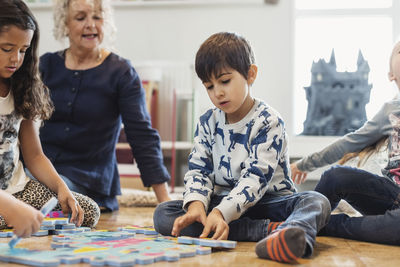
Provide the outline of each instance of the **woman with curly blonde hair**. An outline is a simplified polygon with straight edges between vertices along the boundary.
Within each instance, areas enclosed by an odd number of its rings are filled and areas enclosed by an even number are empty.
[[[41,128],[40,135],[44,151],[71,190],[79,192],[92,198],[105,210],[110,211],[118,209],[117,195],[121,194],[119,177],[115,152],[115,148],[122,122],[141,174],[144,186],[152,186],[159,201],[169,200],[166,183],[170,178],[164,165],[161,151],[159,134],[152,126],[145,102],[145,93],[138,75],[129,61],[108,50],[115,33],[109,1],[103,0],[55,0],[54,33],[56,39],[61,41],[67,39],[69,43],[67,48],[54,53],[47,53],[41,57],[40,69],[44,83],[48,86],[55,109],[53,116]]]

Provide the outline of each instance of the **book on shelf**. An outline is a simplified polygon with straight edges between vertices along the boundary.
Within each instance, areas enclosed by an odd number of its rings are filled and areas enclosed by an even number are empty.
[[[151,118],[152,126],[154,128],[158,129],[158,102],[159,86],[159,82],[154,80],[143,80],[142,83],[144,90],[145,90],[146,106]]]

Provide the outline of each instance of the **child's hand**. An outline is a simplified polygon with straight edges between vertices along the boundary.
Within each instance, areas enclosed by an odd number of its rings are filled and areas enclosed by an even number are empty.
[[[74,223],[75,225],[79,227],[82,223],[84,218],[84,213],[82,209],[77,201],[68,188],[61,190],[58,191],[58,199],[64,214],[71,214],[70,222]]]
[[[303,172],[299,170],[296,163],[293,163],[289,166],[291,167],[292,179],[295,183],[299,184],[303,183],[306,179],[307,175],[307,172]]]
[[[206,218],[206,214],[203,203],[199,201],[194,201],[189,204],[188,211],[186,214],[175,219],[171,234],[171,235],[175,236],[179,236],[181,230],[191,224],[197,221],[205,225]]]
[[[19,237],[28,237],[39,230],[42,222],[44,218],[44,216],[40,211],[25,203],[19,200],[15,199],[12,204],[9,208],[10,212],[6,212],[3,216],[8,225],[13,227],[15,235]]]
[[[207,238],[211,231],[214,232],[212,239],[225,240],[228,238],[229,231],[229,227],[227,223],[225,221],[222,214],[219,210],[214,208],[207,217],[205,226],[201,235],[200,234],[200,238]]]

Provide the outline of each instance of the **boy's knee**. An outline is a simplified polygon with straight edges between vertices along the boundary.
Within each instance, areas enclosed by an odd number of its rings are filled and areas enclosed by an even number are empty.
[[[159,233],[163,235],[171,235],[172,227],[171,223],[169,223],[167,212],[168,207],[169,205],[169,201],[158,204],[154,212],[153,217],[153,222],[155,230]]]
[[[311,197],[312,201],[313,202],[318,203],[322,206],[329,205],[329,200],[322,194],[316,191],[309,191],[307,192],[310,199]]]
[[[322,213],[328,216],[331,212],[331,206],[330,202],[327,198],[327,197],[320,193],[315,191],[313,192],[317,195],[315,197],[317,198],[319,203],[320,203]]]
[[[330,214],[331,210],[331,206],[329,200],[322,194],[318,192],[314,191],[309,191],[308,194],[308,196],[313,204],[319,206],[321,213],[326,214]]]

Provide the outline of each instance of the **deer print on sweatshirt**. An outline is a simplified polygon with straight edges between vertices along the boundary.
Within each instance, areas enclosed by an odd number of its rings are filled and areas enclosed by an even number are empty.
[[[217,108],[210,109],[201,116],[196,128],[194,139],[194,146],[189,157],[189,169],[184,178],[185,185],[184,206],[191,201],[197,200],[202,202],[207,210],[211,199],[215,196],[223,197],[217,207],[228,221],[238,218],[250,207],[254,205],[266,194],[272,194],[277,196],[290,194],[296,190],[288,174],[289,160],[288,162],[287,138],[283,122],[278,112],[273,109],[260,100],[256,100],[255,105],[242,120],[231,124],[227,122],[225,113]]]
[[[250,152],[248,143],[250,134],[252,127],[253,126],[255,121],[253,120],[250,121],[250,122],[246,124],[247,130],[245,134],[239,133],[234,133],[233,130],[230,129],[229,131],[230,145],[228,149],[228,152],[231,152],[234,148],[235,150],[235,145],[238,143],[242,145],[243,145],[247,152]]]

